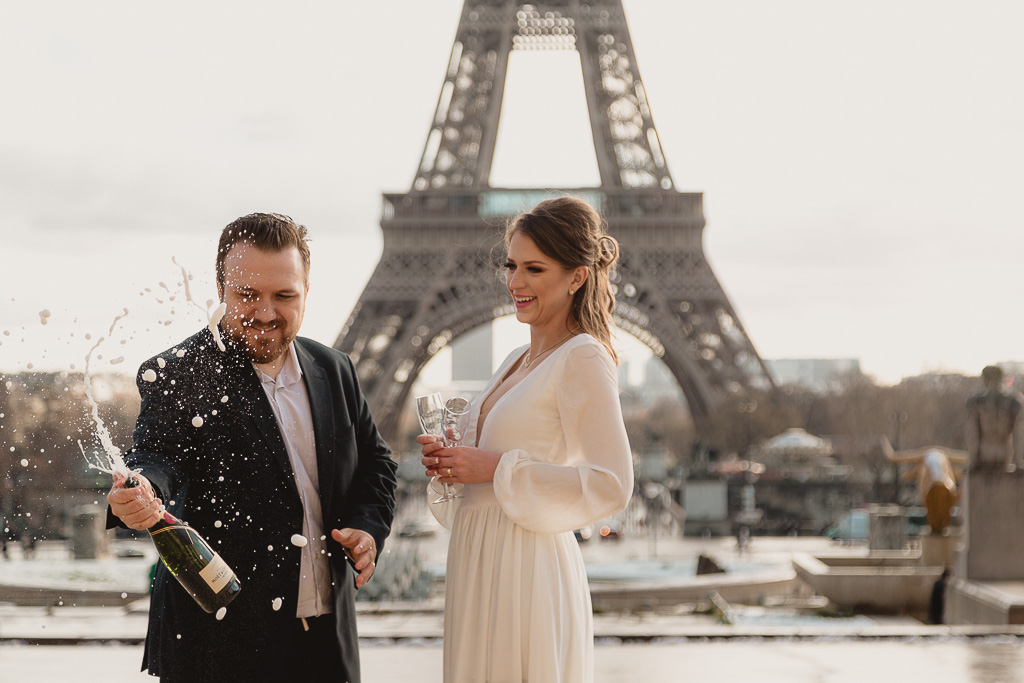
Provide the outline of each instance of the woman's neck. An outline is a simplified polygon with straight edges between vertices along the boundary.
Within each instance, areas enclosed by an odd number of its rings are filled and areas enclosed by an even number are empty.
[[[562,322],[545,326],[542,328],[531,326],[530,335],[530,351],[537,354],[546,348],[555,344],[564,337],[572,333],[574,334],[579,332],[579,327],[575,321],[571,318]]]
[[[565,324],[552,327],[542,332],[531,327],[531,340],[530,349],[524,357],[524,365],[528,367],[560,346],[581,331],[575,321],[569,320]]]

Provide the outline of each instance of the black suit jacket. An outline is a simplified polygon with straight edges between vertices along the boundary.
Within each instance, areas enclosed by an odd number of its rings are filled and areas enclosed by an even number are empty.
[[[160,562],[154,585],[143,667],[169,681],[287,681],[293,662],[300,552],[289,540],[302,532],[303,515],[299,494],[283,440],[268,400],[251,363],[233,347],[219,352],[210,332],[206,330],[141,365],[138,382],[142,404],[127,465],[140,470],[156,487],[169,511],[199,531],[240,577],[241,591],[221,621],[203,611]],[[361,394],[352,362],[346,355],[305,338],[296,338],[295,347],[310,401],[314,428],[324,529],[355,527],[371,533],[380,552],[389,533],[394,511],[395,465]],[[328,540],[339,639],[345,671],[339,671],[338,681],[360,681],[354,601],[354,575],[337,543]],[[153,383],[141,378],[151,368],[158,376]],[[276,598],[283,600],[279,610],[272,609]]]

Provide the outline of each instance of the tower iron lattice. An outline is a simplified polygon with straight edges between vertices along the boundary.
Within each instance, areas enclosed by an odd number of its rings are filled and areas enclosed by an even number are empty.
[[[469,330],[515,311],[495,266],[506,219],[548,197],[568,193],[589,201],[607,221],[610,233],[620,241],[622,255],[615,282],[617,290],[616,324],[643,342],[663,361],[680,385],[699,433],[709,433],[712,410],[726,398],[752,387],[770,387],[773,382],[707,261],[702,248],[704,221],[701,193],[680,193],[674,188],[640,76],[621,0],[551,0],[528,3],[506,0],[466,0],[436,109],[411,191],[383,196],[383,255],[334,345],[352,357],[370,407],[385,437],[394,437],[401,411],[417,374],[438,351]],[[597,188],[501,189],[489,184],[509,55],[515,49],[577,50],[580,60],[600,180]]]

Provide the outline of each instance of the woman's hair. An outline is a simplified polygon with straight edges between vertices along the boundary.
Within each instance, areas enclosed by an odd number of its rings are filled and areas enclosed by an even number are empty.
[[[615,305],[615,297],[611,282],[612,273],[619,256],[619,243],[607,233],[605,223],[593,208],[578,198],[566,196],[542,201],[529,211],[521,214],[508,223],[505,234],[506,251],[513,236],[519,232],[530,238],[542,253],[558,262],[568,270],[584,265],[588,270],[588,277],[573,296],[571,315],[581,330],[589,334],[602,343],[617,363],[617,355],[611,343],[612,315]]]

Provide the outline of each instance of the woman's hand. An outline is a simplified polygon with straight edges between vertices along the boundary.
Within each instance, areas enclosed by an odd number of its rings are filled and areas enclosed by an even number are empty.
[[[421,444],[423,457],[421,461],[428,477],[439,476],[442,483],[480,484],[492,481],[496,469],[501,457],[500,453],[467,446],[445,448],[439,436],[423,434],[417,437],[417,443]]]

